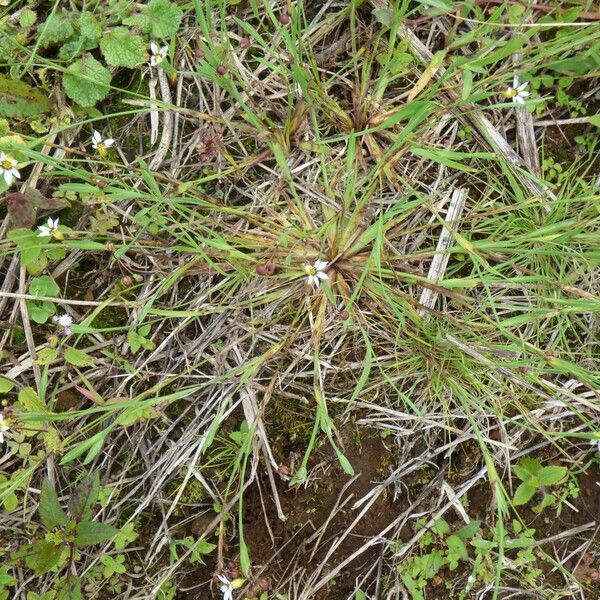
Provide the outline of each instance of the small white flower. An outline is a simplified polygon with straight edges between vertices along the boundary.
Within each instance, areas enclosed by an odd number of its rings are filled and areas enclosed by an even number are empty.
[[[318,288],[320,280],[324,280],[328,279],[328,277],[324,270],[327,268],[328,262],[321,260],[316,260],[313,265],[305,264],[305,271],[308,276],[308,283]]]
[[[9,431],[9,427],[6,420],[2,414],[0,412],[0,444],[4,444],[4,434]]]
[[[525,104],[525,100],[530,94],[526,89],[528,85],[528,82],[524,82],[519,85],[519,80],[516,75],[513,80],[513,85],[508,87],[503,93],[505,97],[513,100],[517,103],[523,105]]]
[[[161,63],[168,54],[168,47],[166,46],[159,47],[156,42],[151,42],[150,46],[151,52],[150,60],[148,64],[152,67],[155,67]]]
[[[98,131],[94,130],[92,138],[92,147],[101,153],[105,152],[107,148],[113,145],[115,141],[114,139],[110,138],[103,139],[101,134]]]
[[[52,320],[58,325],[63,328],[63,333],[67,336],[72,334],[71,326],[73,323],[73,319],[70,314],[65,313],[58,316],[55,315]]]
[[[58,230],[59,219],[57,218],[55,219],[49,218],[47,224],[38,226],[38,237],[44,237],[46,236],[51,237],[56,237]]]
[[[14,179],[20,179],[20,173],[16,168],[17,162],[15,159],[8,155],[3,152],[0,152],[0,175],[2,175],[7,185],[11,185]]]
[[[223,600],[233,600],[233,591],[239,588],[244,584],[246,580],[242,578],[237,578],[231,581],[222,575],[218,575],[218,578],[221,582],[220,590],[223,598]]]

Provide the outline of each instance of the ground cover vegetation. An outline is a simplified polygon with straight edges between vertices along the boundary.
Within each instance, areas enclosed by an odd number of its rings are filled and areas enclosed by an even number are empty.
[[[336,599],[599,598],[600,477],[600,180],[597,161],[600,120],[600,5],[592,1],[445,0],[0,0],[0,600],[168,599]]]

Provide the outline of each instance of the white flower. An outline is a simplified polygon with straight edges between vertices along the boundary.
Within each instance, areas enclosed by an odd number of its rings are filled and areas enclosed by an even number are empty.
[[[4,433],[9,431],[9,427],[6,420],[2,414],[0,412],[0,444],[4,444]]]
[[[20,179],[20,173],[16,168],[17,162],[15,159],[8,155],[3,152],[0,152],[0,175],[2,175],[7,185],[11,185],[14,179]]]
[[[239,578],[234,579],[233,581],[229,581],[225,576],[219,575],[218,574],[218,578],[223,585],[220,586],[220,590],[223,598],[223,600],[233,600],[233,590],[240,588],[245,582],[245,579]]]
[[[168,47],[166,46],[159,47],[156,42],[151,42],[150,46],[151,52],[150,60],[148,64],[152,67],[155,67],[161,63],[168,54]]]
[[[66,313],[59,316],[54,316],[53,321],[58,325],[64,329],[63,333],[68,336],[72,334],[71,326],[73,322],[73,318],[68,314]]]
[[[52,218],[49,218],[46,225],[40,225],[38,228],[38,237],[44,237],[46,236],[51,237],[56,237],[58,230],[59,219],[57,217],[54,221]]]
[[[513,100],[517,103],[523,105],[525,104],[525,100],[530,94],[526,89],[528,85],[528,82],[524,82],[519,85],[519,80],[516,75],[513,80],[513,85],[508,87],[503,93],[505,97]]]
[[[319,281],[328,279],[328,275],[324,272],[328,264],[326,261],[320,260],[316,260],[313,265],[305,264],[305,271],[308,276],[308,282],[315,287],[319,287]]]
[[[114,139],[110,138],[103,139],[101,134],[98,131],[94,130],[92,138],[92,147],[101,153],[105,152],[107,148],[113,145],[115,141]]]

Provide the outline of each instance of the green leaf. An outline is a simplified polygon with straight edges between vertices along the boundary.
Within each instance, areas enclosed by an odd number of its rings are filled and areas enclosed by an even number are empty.
[[[139,64],[148,60],[148,54],[145,43],[141,37],[133,34],[125,27],[118,27],[105,33],[100,42],[100,48],[108,64],[114,66],[120,66],[129,68],[133,68]]]
[[[175,4],[167,0],[151,0],[142,13],[145,20],[145,29],[151,33],[153,37],[164,38],[174,35],[177,31],[183,16],[183,11]]]
[[[450,527],[448,523],[444,519],[440,518],[434,523],[431,529],[435,533],[440,536],[444,536],[450,532]]]
[[[14,382],[9,379],[5,377],[0,376],[0,393],[6,393],[10,391],[14,386]]]
[[[65,361],[73,365],[80,367],[84,367],[93,365],[93,359],[87,354],[75,348],[68,346],[64,352],[64,357]]]
[[[4,566],[0,568],[0,586],[15,586],[16,582],[15,578],[9,574],[9,567]]]
[[[45,112],[50,112],[52,108],[52,104],[47,94],[42,91],[31,86],[25,82],[14,80],[0,73],[0,116],[10,118],[34,117]]]
[[[66,93],[70,98],[83,107],[93,106],[108,95],[110,89],[111,73],[99,62],[90,55],[88,53],[77,62],[69,66],[63,76],[63,84]]]
[[[517,506],[526,504],[532,498],[538,488],[527,480],[519,485],[515,493],[513,500],[513,504]]]
[[[19,402],[27,412],[36,413],[47,413],[49,412],[46,406],[42,401],[34,390],[30,387],[27,387],[20,390],[18,397]]]
[[[66,40],[75,32],[69,18],[58,12],[56,12],[38,26],[39,37],[38,41],[40,48],[45,48],[54,44],[57,44]]]
[[[454,533],[457,536],[463,540],[472,538],[477,532],[480,528],[481,524],[481,520],[474,520]]]
[[[37,358],[34,362],[35,364],[42,365],[51,364],[57,357],[59,352],[58,348],[45,347],[40,350],[37,354]]]
[[[600,127],[600,114],[598,115],[593,115],[589,117],[589,122],[597,127]]]
[[[60,289],[59,287],[49,275],[45,275],[33,278],[30,283],[29,288],[29,294],[36,296],[42,296],[53,297],[58,296]]]
[[[135,527],[135,523],[131,522],[122,527],[118,534],[116,536],[114,540],[114,545],[116,550],[123,550],[128,544],[137,539],[138,535],[134,530]]]
[[[72,518],[79,522],[88,520],[92,517],[93,507],[98,500],[100,489],[100,481],[99,474],[96,473],[92,476],[86,477],[77,487],[73,492],[69,500],[69,511]]]
[[[50,530],[56,527],[66,525],[68,518],[61,506],[59,500],[53,487],[49,480],[45,479],[42,484],[39,508],[40,517],[45,527]]]
[[[456,535],[451,535],[445,540],[449,550],[450,551],[462,560],[468,560],[468,553],[465,545],[463,541]]]
[[[30,9],[24,9],[19,16],[19,22],[20,26],[24,28],[28,28],[34,25],[37,19],[37,15],[36,12]]]
[[[57,545],[53,542],[42,540],[38,540],[31,547],[31,552],[28,552],[25,561],[27,566],[33,570],[36,575],[41,575],[50,571],[57,565],[60,559],[62,551],[62,545]]]
[[[76,532],[75,543],[79,546],[87,546],[99,544],[109,540],[117,534],[118,534],[119,530],[105,523],[89,521],[80,522],[76,527]]]
[[[90,42],[96,43],[100,40],[102,33],[102,23],[99,19],[99,15],[88,11],[83,11],[80,16],[79,21],[79,27],[81,36]]]
[[[542,485],[553,485],[561,481],[566,475],[568,470],[566,467],[554,466],[547,466],[549,467],[544,467],[538,471],[537,476]]]
[[[70,574],[60,580],[55,585],[57,592],[56,600],[82,600],[81,582],[80,577]]]

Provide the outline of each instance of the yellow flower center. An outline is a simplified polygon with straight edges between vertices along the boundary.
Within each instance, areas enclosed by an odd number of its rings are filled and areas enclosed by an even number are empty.
[[[6,170],[9,170],[13,168],[13,165],[11,161],[7,159],[5,161],[4,159],[1,163],[2,168]]]
[[[507,90],[506,94],[509,98],[513,98],[517,96],[518,94],[517,90],[513,88],[512,88],[508,90]]]
[[[313,266],[307,266],[307,268],[306,269],[309,276],[315,276],[317,273],[317,269]]]

